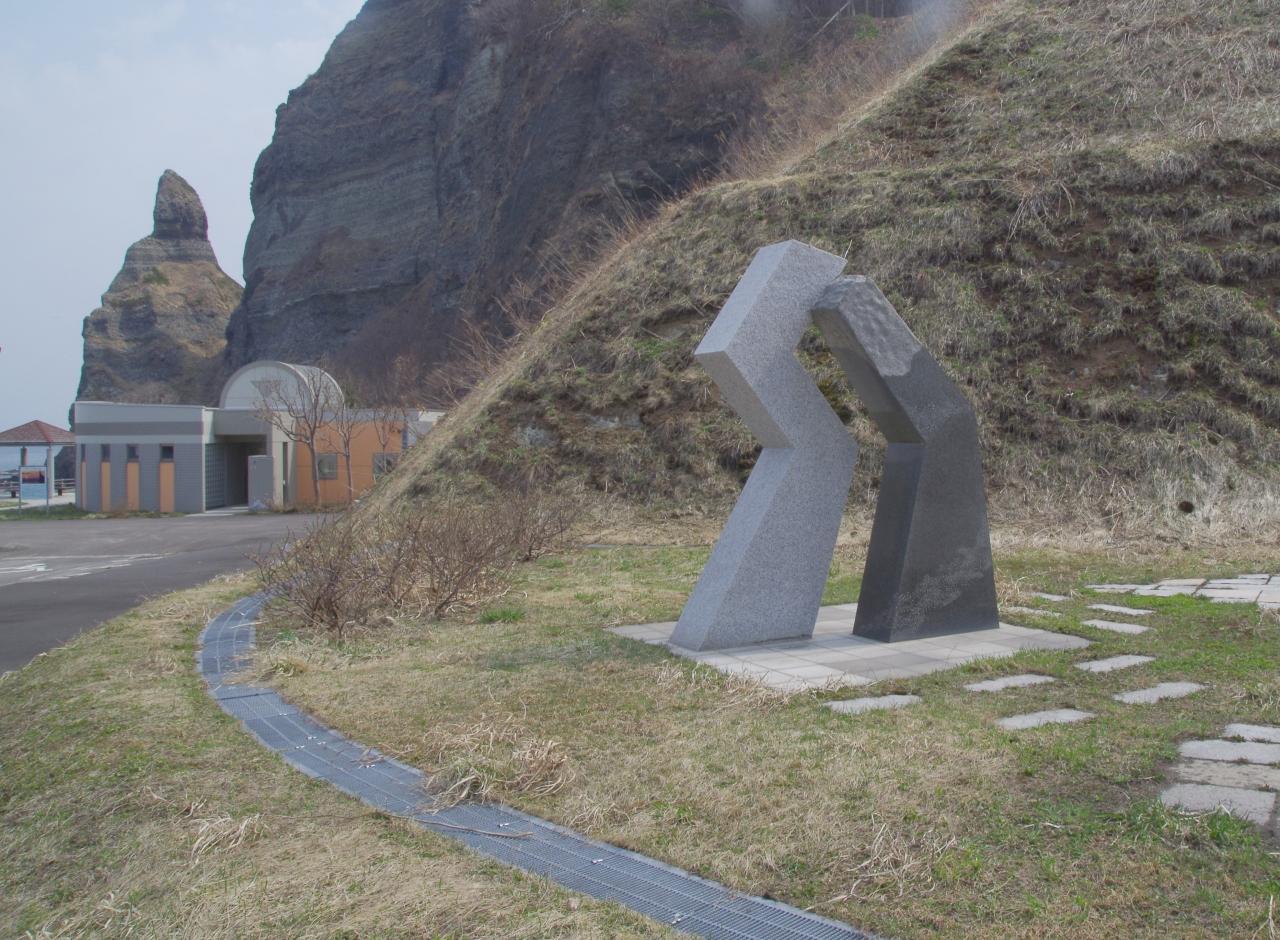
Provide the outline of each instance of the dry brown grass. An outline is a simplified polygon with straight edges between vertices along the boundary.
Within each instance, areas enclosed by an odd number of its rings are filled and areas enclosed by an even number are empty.
[[[6,935],[41,937],[170,937],[459,936],[491,938],[566,936],[592,938],[669,936],[668,931],[618,909],[571,897],[544,882],[497,867],[405,822],[388,819],[289,769],[222,714],[200,687],[192,669],[194,636],[209,616],[250,587],[242,577],[159,599],[0,680],[0,733],[6,743],[0,776],[0,919]],[[177,673],[167,667],[170,659],[184,664]]]
[[[706,551],[653,545],[573,553],[526,565],[503,604],[523,613],[518,622],[444,621],[421,633],[409,626],[374,645],[348,644],[333,665],[279,681],[284,691],[356,737],[443,773],[441,786],[455,784],[754,892],[764,892],[892,936],[1079,937],[1251,932],[1266,914],[1251,885],[1277,875],[1276,860],[1241,827],[1168,815],[1150,802],[1175,739],[1217,731],[1225,720],[1276,720],[1280,691],[1273,681],[1275,618],[1202,604],[1162,603],[1152,640],[1096,635],[1091,657],[1151,644],[1161,677],[1200,679],[1212,689],[1188,703],[1139,713],[1110,701],[1134,676],[1085,677],[1060,654],[1027,654],[1014,663],[981,662],[960,673],[887,683],[855,693],[916,692],[926,705],[892,715],[842,719],[821,706],[832,691],[785,696],[600,632],[605,625],[673,618],[691,587]],[[1091,531],[1038,535],[997,528],[1001,600],[1022,600],[1030,590],[1069,591],[1088,581],[1141,579],[1262,567],[1275,555],[1267,543],[1223,552]],[[1099,722],[1019,738],[993,730],[994,716],[1068,704],[1099,712]],[[1057,684],[1018,691],[1014,700],[969,695],[960,683],[1027,669],[1055,675]],[[866,528],[857,526],[843,533],[828,600],[845,601],[855,592]],[[1076,631],[1086,614],[1081,601],[1066,605],[1068,618],[1045,625]]]

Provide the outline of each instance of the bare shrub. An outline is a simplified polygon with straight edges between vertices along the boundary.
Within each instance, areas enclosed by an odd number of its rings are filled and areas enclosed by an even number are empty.
[[[276,596],[276,603],[308,625],[340,640],[352,629],[370,627],[405,616],[438,618],[455,609],[470,607],[501,592],[513,567],[562,545],[582,505],[566,494],[548,494],[530,491],[483,504],[454,497],[361,513],[328,516],[312,523],[301,538],[257,558],[261,581]]]

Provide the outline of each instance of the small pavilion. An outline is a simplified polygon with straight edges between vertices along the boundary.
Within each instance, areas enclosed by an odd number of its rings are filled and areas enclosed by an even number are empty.
[[[55,494],[55,477],[54,464],[56,455],[66,446],[73,446],[76,438],[70,431],[62,429],[43,421],[35,420],[0,433],[0,447],[20,447],[19,473],[28,463],[28,449],[33,448],[47,448],[45,477],[46,487],[46,506]],[[18,486],[21,494],[21,478],[19,477]]]

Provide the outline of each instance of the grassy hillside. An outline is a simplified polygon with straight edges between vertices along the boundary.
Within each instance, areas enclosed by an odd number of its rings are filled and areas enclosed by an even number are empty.
[[[693,349],[758,247],[789,237],[849,256],[849,272],[870,274],[973,400],[980,414],[994,504],[1015,511],[1062,509],[1122,517],[1135,509],[1199,523],[1275,520],[1274,465],[1280,453],[1280,32],[1270,0],[1087,2],[1006,0],[875,101],[849,112],[823,143],[771,176],[712,185],[681,201],[590,273],[392,481],[388,496],[422,492],[452,480],[497,481],[535,469],[584,479],[599,490],[639,503],[717,507],[735,495],[758,449],[692,358]],[[878,475],[877,436],[815,333],[800,352],[829,398],[866,445],[854,493],[870,498]]]

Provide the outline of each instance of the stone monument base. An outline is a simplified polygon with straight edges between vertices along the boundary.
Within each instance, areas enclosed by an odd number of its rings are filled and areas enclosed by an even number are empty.
[[[1068,650],[1088,647],[1088,641],[1079,637],[1002,623],[998,628],[890,643],[852,635],[857,604],[821,607],[813,636],[807,639],[783,640],[708,652],[696,652],[670,644],[675,622],[659,623],[609,628],[614,634],[668,648],[677,655],[711,666],[722,672],[752,677],[773,688],[783,691],[860,686],[885,679],[906,678],[949,669],[974,660],[1007,656],[1025,650]]]

